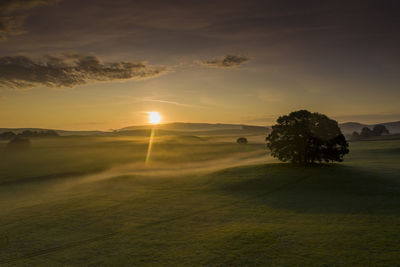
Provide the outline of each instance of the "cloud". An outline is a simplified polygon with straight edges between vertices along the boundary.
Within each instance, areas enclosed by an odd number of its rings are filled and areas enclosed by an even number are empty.
[[[27,16],[24,11],[34,8],[38,6],[50,5],[60,1],[58,0],[1,0],[0,5],[0,40],[5,40],[8,36],[13,35],[20,34],[24,32],[23,27],[24,22]]]
[[[167,72],[167,68],[150,66],[143,62],[128,62],[124,61],[120,62],[103,63],[100,59],[92,55],[87,55],[71,53],[58,56],[47,56],[40,60],[36,60],[27,56],[10,56],[0,57],[0,87],[6,87],[14,89],[24,89],[41,86],[56,88],[67,87],[73,87],[93,82],[119,81],[128,80],[140,80],[158,76]]]
[[[200,65],[217,68],[232,68],[240,66],[240,65],[248,63],[250,60],[248,57],[240,55],[227,55],[221,58],[207,61],[202,61],[198,62]]]
[[[200,105],[188,104],[175,101],[164,100],[160,99],[152,99],[145,98],[141,99],[138,99],[139,101],[144,102],[156,102],[161,103],[170,104],[178,106],[188,107],[203,108],[209,108],[206,106]]]

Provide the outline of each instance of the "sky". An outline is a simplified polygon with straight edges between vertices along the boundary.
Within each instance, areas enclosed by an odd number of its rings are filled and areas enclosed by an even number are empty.
[[[256,125],[272,125],[279,116],[300,109],[323,113],[340,122],[355,121],[365,123],[374,123],[400,120],[399,102],[400,98],[400,2],[384,0],[312,1],[274,1],[194,0],[190,1],[146,0],[0,0],[0,128],[32,127],[79,130],[106,130],[148,123],[147,112],[158,111],[163,117],[163,122],[242,123]]]

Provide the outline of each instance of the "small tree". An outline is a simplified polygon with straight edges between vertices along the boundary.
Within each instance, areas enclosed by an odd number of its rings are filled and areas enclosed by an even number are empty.
[[[13,132],[9,131],[10,132],[6,132],[0,133],[0,140],[9,140],[15,137],[17,135]]]
[[[271,150],[271,155],[285,162],[288,161],[299,164],[307,164],[317,162],[342,161],[345,154],[349,153],[348,144],[339,127],[337,122],[322,114],[316,113],[312,113],[306,110],[300,110],[278,118],[277,124],[272,127],[272,131],[266,138],[268,148]]]
[[[243,145],[248,143],[248,141],[245,137],[241,137],[237,139],[237,143],[240,144],[242,144]]]
[[[384,134],[389,134],[389,130],[383,125],[375,125],[373,128],[372,132],[374,136],[380,136]]]
[[[361,131],[360,136],[362,138],[367,138],[373,136],[373,132],[367,127],[363,127]]]
[[[358,132],[354,131],[351,136],[351,140],[355,141],[353,140],[359,140],[360,138],[360,134]]]

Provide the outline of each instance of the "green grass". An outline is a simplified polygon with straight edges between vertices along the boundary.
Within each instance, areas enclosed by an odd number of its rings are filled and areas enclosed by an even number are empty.
[[[0,185],[0,266],[155,266],[261,266],[396,266],[400,261],[400,141],[373,141],[351,143],[351,153],[344,163],[307,168],[278,163],[234,167],[208,173],[175,174],[171,172],[166,175],[126,175],[87,182],[83,178],[47,179],[11,183]],[[229,143],[174,143],[160,141],[152,163],[155,167],[159,163],[174,165],[196,161],[211,165],[207,158],[216,161],[221,158],[244,152],[245,148]],[[82,152],[81,160],[92,154],[99,160],[113,164],[123,163],[125,156],[98,154],[112,151],[124,154],[137,153],[139,159],[143,159],[143,154],[139,155],[141,140],[103,139],[89,141],[74,139],[69,147],[43,140],[35,154],[41,149],[50,153],[58,147],[65,149],[63,155],[70,155],[72,144],[76,144]],[[35,158],[37,169],[48,167],[41,159],[54,160],[49,156],[41,155],[45,158]],[[262,149],[257,145],[246,148],[249,153]],[[21,179],[8,167],[7,172],[17,181]],[[87,163],[75,163],[83,170]],[[65,171],[62,163],[56,171]],[[23,177],[30,171],[21,172]]]

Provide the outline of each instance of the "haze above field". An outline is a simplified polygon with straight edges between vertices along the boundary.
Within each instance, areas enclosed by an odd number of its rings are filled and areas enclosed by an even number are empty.
[[[323,113],[341,122],[352,121],[368,124],[399,120],[398,102],[400,98],[399,49],[400,45],[398,11],[398,1],[226,1],[163,1],[51,0],[11,0],[0,2],[0,126],[9,128],[24,127],[81,130],[99,130],[118,129],[128,125],[147,124],[147,112],[157,111],[162,114],[164,123],[176,121],[264,125],[272,125],[278,116],[300,108]]]
[[[65,136],[54,138],[31,138],[32,147],[22,150],[9,150],[7,140],[0,140],[0,257],[1,266],[202,266],[364,266],[375,265],[395,266],[399,263],[400,187],[400,140],[350,142],[350,154],[343,163],[307,167],[283,163],[270,156],[264,143],[237,144],[234,137],[212,138],[197,138],[193,136],[156,136],[149,162],[145,161],[150,136],[94,136],[72,137]]]
[[[266,135],[270,130],[272,126],[260,126],[237,124],[230,124],[190,123],[168,123],[166,124],[161,124],[156,127],[158,134],[167,135],[183,135],[187,134],[196,135],[232,135],[249,134]],[[74,135],[84,135],[89,136],[110,134],[108,133],[123,135],[146,135],[148,130],[154,126],[144,125],[140,125],[138,126],[131,126],[125,127],[111,131],[87,131],[55,129],[57,133],[63,136]],[[370,125],[352,122],[338,124],[345,135],[349,135],[355,131],[360,132],[363,127],[368,127],[372,129],[374,125]],[[395,134],[400,133],[400,121],[394,122],[379,123],[385,125],[391,134]],[[53,129],[33,128],[0,128],[0,133],[5,132],[12,131],[16,133],[19,133],[25,130],[38,131],[52,130]]]

